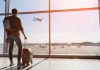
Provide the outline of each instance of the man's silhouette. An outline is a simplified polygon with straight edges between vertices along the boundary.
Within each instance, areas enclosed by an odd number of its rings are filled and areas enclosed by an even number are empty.
[[[9,27],[10,25],[9,29],[5,29],[5,30],[7,34],[7,41],[9,44],[9,52],[10,66],[14,65],[13,64],[13,58],[12,53],[14,44],[14,40],[15,41],[18,47],[18,58],[17,56],[18,60],[17,66],[18,65],[22,64],[21,63],[22,47],[22,43],[21,42],[20,35],[19,31],[21,31],[25,38],[26,40],[27,38],[24,33],[23,27],[22,27],[20,18],[17,17],[17,9],[13,8],[15,9],[12,9],[12,15],[8,17],[5,18],[4,21],[7,20],[9,20]]]

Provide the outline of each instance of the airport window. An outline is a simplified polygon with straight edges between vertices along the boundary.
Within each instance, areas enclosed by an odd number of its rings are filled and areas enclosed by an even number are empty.
[[[0,34],[1,32],[0,37],[0,54],[4,53],[3,52],[3,42],[4,38],[3,40],[4,36],[4,31],[2,22],[4,18],[4,16],[0,16]],[[0,13],[4,13],[5,9],[5,4],[3,3],[6,3],[2,0],[0,2]]]
[[[13,8],[17,8],[21,13],[21,11],[23,12],[27,11],[25,12],[30,11],[35,11],[48,10],[48,0],[11,0],[10,5],[10,10]]]
[[[50,1],[51,6],[50,11],[49,11],[49,0],[11,0],[10,3],[9,11],[11,14],[11,9],[13,8],[17,8],[20,14],[18,14],[18,17],[20,17],[22,22],[22,24],[25,30],[25,32],[28,38],[27,40],[27,44],[25,46],[32,48],[34,54],[38,55],[43,54],[49,55],[50,52],[51,56],[53,54],[61,55],[63,54],[67,55],[68,54],[79,54],[84,55],[82,54],[89,55],[96,55],[96,56],[100,54],[100,47],[99,49],[100,43],[100,39],[99,35],[100,35],[99,19],[98,0],[76,0],[78,1],[72,0],[50,0],[51,2]],[[2,34],[0,37],[0,43],[3,43],[3,37],[4,33],[3,32],[3,28],[2,21],[4,17],[4,15],[2,16],[0,16],[0,24],[1,22],[0,28],[0,32],[2,32]],[[2,10],[0,10],[0,14],[5,13],[5,4],[3,0],[2,0],[0,5],[2,5],[0,8],[2,8]],[[51,25],[51,34],[49,31],[49,22]],[[22,42],[24,45],[24,39],[22,35],[21,36]],[[15,49],[16,51],[17,47],[16,44],[14,48],[14,52],[16,55]],[[51,35],[49,41],[49,34]],[[50,12],[50,16],[49,18],[49,13]],[[51,18],[51,20],[48,19]],[[51,43],[49,42],[50,40],[51,42]]]
[[[0,13],[4,13],[5,11],[5,4],[4,0],[1,0],[0,3]]]
[[[23,47],[24,49],[24,47],[27,48],[27,47],[32,49],[33,53],[36,55],[42,55],[40,54],[44,55],[47,54],[47,56],[49,52],[48,49],[48,43],[47,45],[48,41],[48,14],[29,14],[27,15],[19,15],[20,19],[22,20],[22,24],[26,35],[27,37],[27,41],[24,41],[24,38],[22,34],[21,35],[22,43],[24,44]],[[14,50],[16,50],[13,52],[17,53],[16,49],[18,48],[16,46]],[[39,21],[37,18],[37,17],[41,19]],[[27,22],[26,20],[27,18]]]
[[[4,53],[3,52],[3,44],[4,40],[3,42],[4,38],[4,30],[2,22],[4,18],[4,16],[0,16],[0,24],[1,22],[0,27],[0,34],[1,32],[0,37],[0,54]]]
[[[85,8],[98,7],[98,0],[76,0],[78,1],[74,0],[51,0],[51,9],[54,9],[52,10],[57,9],[72,9],[81,8]]]
[[[78,54],[93,55],[91,54],[95,55],[98,55],[100,53],[99,46],[99,44],[98,46],[100,39],[99,41],[100,36],[98,35],[100,35],[99,26],[99,20],[98,16],[99,18],[98,14],[99,16],[98,10],[94,10],[90,11],[82,11],[68,12],[52,13],[51,18],[52,22],[51,25],[52,23],[51,30],[52,31],[51,34],[52,50],[51,54]]]

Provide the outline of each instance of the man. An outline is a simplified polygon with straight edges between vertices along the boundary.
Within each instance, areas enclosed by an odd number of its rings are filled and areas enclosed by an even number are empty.
[[[5,29],[5,30],[7,34],[7,41],[9,44],[9,52],[10,66],[14,65],[13,64],[13,58],[12,53],[14,44],[14,40],[15,41],[18,47],[18,56],[17,57],[18,61],[17,65],[21,65],[21,61],[22,49],[22,45],[20,37],[20,35],[19,31],[21,31],[25,38],[26,40],[27,38],[24,33],[23,27],[22,27],[20,18],[17,17],[17,9],[13,8],[15,9],[12,9],[12,15],[8,17],[7,16],[4,20],[5,22],[6,19],[9,20],[9,24],[10,28],[9,29]]]

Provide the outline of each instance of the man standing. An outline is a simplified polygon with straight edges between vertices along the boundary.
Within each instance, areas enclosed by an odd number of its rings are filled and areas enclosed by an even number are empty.
[[[12,53],[14,44],[14,40],[15,41],[18,47],[18,56],[17,57],[18,61],[17,65],[21,65],[21,61],[22,49],[22,45],[20,37],[20,35],[19,31],[21,31],[25,38],[26,40],[27,38],[24,33],[23,27],[22,27],[20,18],[17,17],[17,9],[13,8],[15,9],[12,9],[12,15],[8,17],[5,18],[4,21],[7,20],[9,21],[9,27],[10,25],[9,29],[5,29],[5,30],[7,34],[7,41],[9,44],[9,52],[10,66],[14,65],[13,64],[13,58]]]

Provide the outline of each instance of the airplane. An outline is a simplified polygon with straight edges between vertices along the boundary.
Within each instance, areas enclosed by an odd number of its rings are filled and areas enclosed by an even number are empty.
[[[35,18],[32,20],[36,21],[40,21],[41,22],[43,18],[32,17]]]

